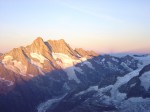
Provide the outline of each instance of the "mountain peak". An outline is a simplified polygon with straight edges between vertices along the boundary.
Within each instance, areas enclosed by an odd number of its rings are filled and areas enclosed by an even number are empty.
[[[31,46],[30,45],[30,50],[33,52],[39,52],[40,53],[44,51],[49,51],[49,50],[45,44],[42,38],[41,37],[37,37],[33,42]]]
[[[23,64],[26,65],[27,63],[26,57],[23,50],[25,48],[22,47],[18,47],[20,48],[15,48],[13,49],[9,52],[3,55],[4,57],[6,56],[10,56],[14,59],[13,60],[19,61]]]
[[[43,40],[42,37],[38,37],[34,40]]]
[[[63,39],[61,39],[57,41],[65,42],[65,40]]]
[[[45,42],[43,40],[42,37],[38,37],[33,41],[33,45],[35,43],[36,44],[40,44]]]

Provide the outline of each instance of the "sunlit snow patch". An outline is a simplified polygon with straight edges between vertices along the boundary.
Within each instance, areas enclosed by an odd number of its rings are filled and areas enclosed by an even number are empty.
[[[90,68],[94,70],[94,68],[90,62],[86,60],[88,59],[86,58],[81,58],[81,59],[83,63],[84,64],[88,66]]]
[[[83,74],[83,72],[81,68],[75,66],[76,64],[81,63],[81,65],[85,65],[91,69],[95,69],[94,68],[90,62],[86,60],[88,59],[84,57],[78,59],[74,59],[65,54],[59,53],[52,53],[53,58],[56,60],[57,64],[61,66],[67,74],[69,79],[70,80],[74,80],[78,83],[80,83],[80,81],[77,77],[75,71],[79,72],[79,73]]]
[[[35,53],[30,53],[31,57],[39,60],[41,62],[39,63],[44,63],[45,60],[49,60],[43,56],[43,55]]]
[[[78,69],[78,68],[73,65],[82,61],[73,59],[67,55],[60,53],[52,53],[53,57],[56,61],[58,65],[59,65],[63,68],[61,69],[65,69],[63,70],[67,73],[69,80],[74,80],[78,83],[80,83],[80,81],[77,77],[75,73],[75,70],[81,73],[82,73],[82,71]],[[59,58],[61,61],[61,62],[58,60]]]
[[[2,62],[6,68],[10,70],[16,72],[14,73],[18,73],[24,76],[26,75],[27,67],[26,66],[22,64],[22,62],[15,60],[14,61],[12,56],[5,56],[3,60],[2,61]]]

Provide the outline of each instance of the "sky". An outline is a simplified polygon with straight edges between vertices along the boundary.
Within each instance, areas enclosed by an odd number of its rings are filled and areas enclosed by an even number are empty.
[[[150,53],[150,0],[0,0],[0,52],[4,53],[7,52],[15,47],[24,46],[31,44],[33,40],[37,37],[42,37],[45,41],[52,39],[52,40],[63,39],[68,43],[74,48],[83,48],[87,50],[93,50],[99,53],[110,53],[131,52],[135,52]]]

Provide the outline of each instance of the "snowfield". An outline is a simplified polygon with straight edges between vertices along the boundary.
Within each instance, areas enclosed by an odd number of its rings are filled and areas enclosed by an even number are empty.
[[[147,72],[141,75],[139,78],[141,82],[141,86],[143,86],[147,92],[150,87],[150,71],[148,72]]]
[[[39,63],[44,63],[45,60],[49,60],[43,56],[43,55],[35,53],[30,53],[31,57],[39,60],[41,62]]]
[[[37,107],[37,111],[40,112],[46,112],[47,109],[51,107],[51,105],[57,102],[58,102],[66,96],[66,94],[62,96],[57,98],[54,98],[42,103]]]
[[[126,94],[122,93],[119,92],[118,89],[120,86],[126,83],[131,79],[139,74],[139,71],[142,69],[138,69],[134,71],[129,73],[122,77],[118,77],[116,82],[113,86],[111,90],[111,99],[116,101],[119,102],[125,99],[123,98],[126,98]]]
[[[26,76],[27,67],[26,66],[21,63],[23,62],[18,61],[13,59],[13,57],[8,55],[7,57],[6,55],[2,61],[3,65],[4,63],[5,68],[6,68],[12,71],[21,75]]]
[[[124,101],[124,103],[123,101],[119,107],[119,111],[122,112],[150,112],[150,98],[142,99],[144,98],[138,97],[134,97],[136,98],[131,98],[127,100]]]
[[[81,68],[75,66],[76,64],[81,63],[83,64],[81,65],[85,65],[91,69],[95,69],[94,68],[90,62],[85,60],[88,60],[85,58],[76,59],[72,59],[72,58],[65,54],[59,53],[52,53],[53,58],[56,60],[57,64],[61,66],[62,70],[63,68],[66,73],[67,73],[69,80],[74,80],[78,83],[80,83],[80,81],[77,77],[75,71],[77,71],[82,74],[83,74],[83,72]],[[61,60],[58,60],[59,59]]]

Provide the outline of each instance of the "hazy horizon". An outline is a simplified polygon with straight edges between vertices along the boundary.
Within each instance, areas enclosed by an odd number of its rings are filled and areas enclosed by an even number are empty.
[[[86,0],[78,0],[74,1],[64,0],[42,0],[44,1],[36,0],[28,0],[24,1],[14,0],[15,1],[7,0],[0,0],[0,25],[1,23],[0,30],[0,52],[4,53],[14,48],[21,46],[25,46],[31,44],[34,39],[40,36],[44,39],[44,41],[52,39],[53,40],[64,39],[71,47],[76,48],[82,48],[88,50],[93,50],[99,53],[116,53],[127,52],[146,53],[150,53],[150,33],[148,29],[150,28],[150,6],[149,8],[150,1],[148,0],[140,1],[142,0],[128,0],[124,1],[116,0],[92,0],[94,1]]]

